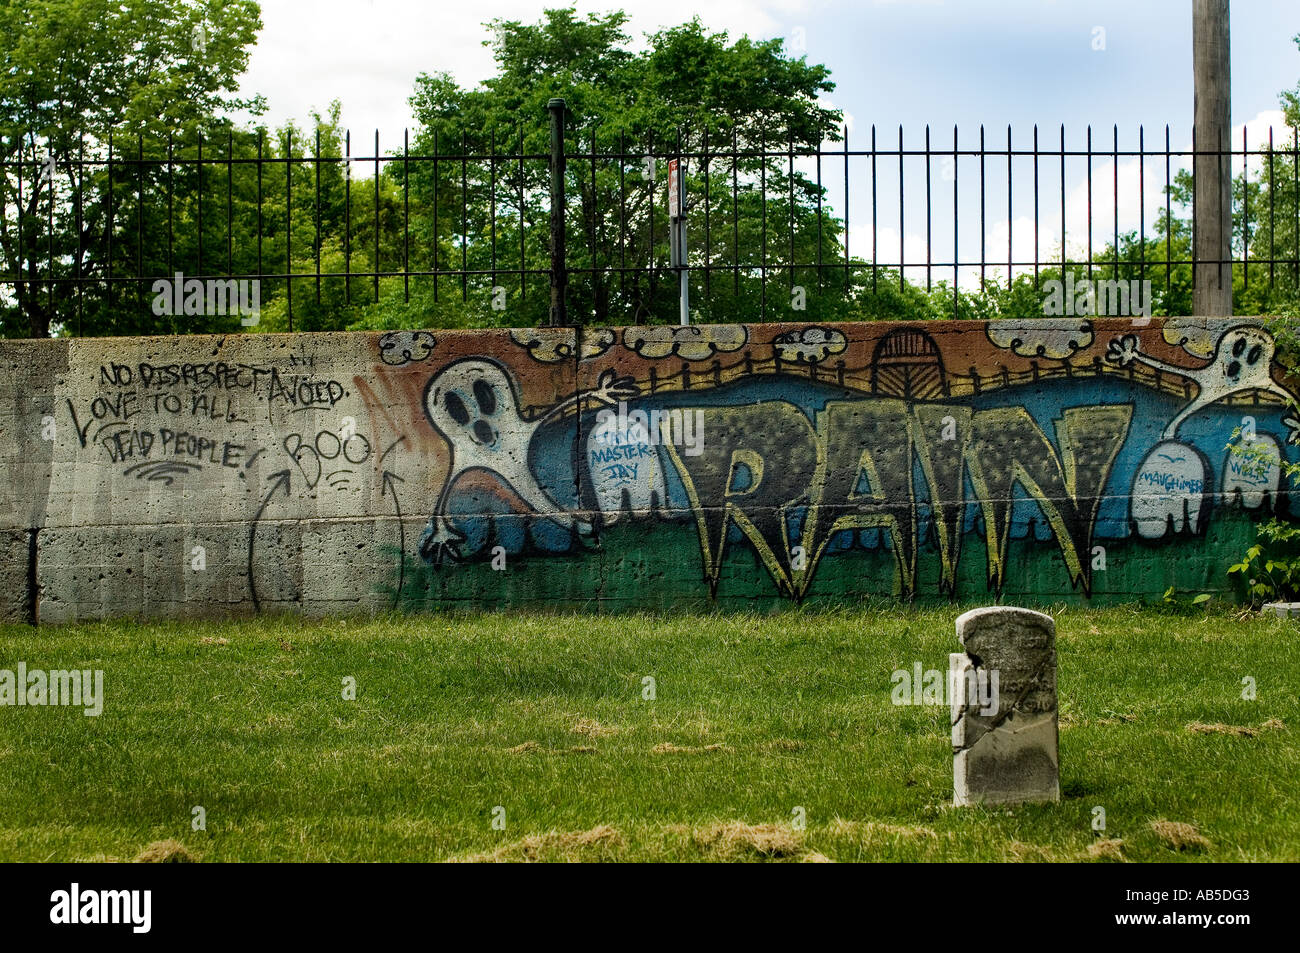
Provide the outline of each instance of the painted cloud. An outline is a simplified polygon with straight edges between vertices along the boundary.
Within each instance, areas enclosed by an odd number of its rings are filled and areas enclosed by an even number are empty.
[[[1171,345],[1180,346],[1190,354],[1207,360],[1214,354],[1219,335],[1223,329],[1220,325],[1211,330],[1210,323],[1213,319],[1186,317],[1166,319],[1162,331],[1165,341]]]
[[[664,358],[675,354],[686,361],[698,361],[707,359],[717,353],[735,352],[741,349],[747,341],[747,331],[743,325],[690,326],[666,326],[627,328],[624,333],[624,345],[643,357],[653,359]]]
[[[990,321],[987,326],[987,335],[990,341],[999,348],[1008,349],[1023,357],[1044,357],[1054,359],[1064,359],[1092,344],[1094,337],[1091,321],[1067,320],[1038,320],[1026,321],[1004,320]]]
[[[433,350],[435,343],[434,335],[427,331],[409,331],[403,330],[387,332],[379,337],[380,357],[385,364],[397,366],[412,362],[419,362],[425,360]]]
[[[831,355],[841,353],[846,349],[847,341],[843,333],[835,329],[820,327],[805,327],[781,335],[775,339],[774,345],[781,360],[790,362],[809,363],[821,362]]]
[[[573,358],[575,333],[572,328],[554,328],[512,329],[510,333],[513,341],[522,347],[526,348],[534,359],[543,363],[557,363]],[[580,359],[585,360],[603,353],[615,342],[615,333],[607,328],[584,329]]]

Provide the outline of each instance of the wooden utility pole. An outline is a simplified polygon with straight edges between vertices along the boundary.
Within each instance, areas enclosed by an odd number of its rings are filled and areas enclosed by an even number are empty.
[[[1230,98],[1229,0],[1193,0],[1193,48],[1195,93],[1194,112],[1194,138],[1196,154],[1193,159],[1194,189],[1194,314],[1198,316],[1225,316],[1233,314],[1231,251],[1232,224],[1230,139],[1231,135]]]

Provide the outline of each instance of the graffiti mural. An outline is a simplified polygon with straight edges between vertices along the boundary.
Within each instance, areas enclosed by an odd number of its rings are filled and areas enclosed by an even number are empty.
[[[724,594],[728,557],[747,552],[775,596],[799,601],[815,593],[822,567],[866,553],[885,554],[884,571],[863,590],[912,598],[928,581],[933,594],[961,595],[958,569],[969,537],[978,539],[985,591],[998,594],[1007,587],[1015,545],[1054,546],[1059,574],[1073,593],[1090,596],[1108,544],[1141,540],[1172,548],[1204,535],[1217,508],[1290,512],[1279,467],[1233,456],[1227,446],[1246,419],[1256,447],[1284,459],[1297,440],[1296,422],[1285,413],[1293,392],[1277,377],[1269,332],[1249,322],[1223,323],[1207,356],[1152,324],[1046,321],[1029,324],[627,329],[614,344],[605,338],[573,366],[574,392],[531,418],[517,410],[519,389],[536,368],[532,355],[460,358],[430,375],[424,410],[452,460],[419,548],[422,560],[454,578],[459,565],[503,554],[510,558],[562,560],[595,542],[617,546],[621,526],[638,520],[654,527],[654,536],[693,536],[701,583],[713,599]],[[495,495],[479,483],[456,488],[470,469],[488,477]],[[542,520],[566,532],[538,533]]]
[[[1225,567],[1238,558],[1262,515],[1297,516],[1280,467],[1299,455],[1300,425],[1290,408],[1297,388],[1278,368],[1269,331],[1252,319],[1077,320],[455,331],[55,342],[0,346],[9,367],[31,367],[31,386],[3,397],[17,438],[0,463],[14,495],[0,499],[12,546],[37,552],[15,595],[55,620],[119,614],[202,615],[283,609],[312,612],[545,604],[596,608],[846,602],[872,597],[1127,600],[1179,588],[1226,589]],[[1234,455],[1228,445],[1244,440],[1254,452]]]

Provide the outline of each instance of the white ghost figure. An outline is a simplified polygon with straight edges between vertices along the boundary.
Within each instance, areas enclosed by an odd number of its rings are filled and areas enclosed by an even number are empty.
[[[1282,480],[1282,449],[1277,440],[1269,434],[1257,433],[1252,440],[1243,438],[1239,451],[1228,454],[1224,464],[1221,493],[1228,500],[1238,491],[1243,505],[1252,509],[1257,508],[1264,503],[1266,494],[1276,501]]]
[[[596,388],[562,400],[541,416],[525,417],[521,411],[514,384],[506,369],[489,359],[471,358],[450,363],[429,381],[424,393],[424,410],[431,424],[451,445],[450,469],[420,543],[421,557],[438,565],[445,555],[458,558],[457,543],[465,538],[452,527],[446,513],[452,487],[466,471],[479,470],[495,475],[534,511],[566,529],[589,534],[591,527],[555,502],[540,486],[528,464],[529,449],[534,435],[546,423],[589,398],[608,405],[638,394],[630,378],[617,378],[613,370],[602,372]]]
[[[1266,391],[1290,403],[1295,398],[1271,378],[1271,367],[1274,350],[1274,339],[1263,329],[1248,325],[1238,325],[1228,329],[1220,336],[1209,364],[1197,369],[1188,369],[1171,365],[1142,353],[1136,335],[1128,335],[1110,340],[1106,359],[1125,367],[1135,360],[1156,369],[1188,378],[1198,385],[1198,394],[1168,425],[1162,435],[1166,440],[1175,438],[1182,423],[1190,416],[1205,407],[1240,391],[1257,390]],[[1295,429],[1290,442],[1295,442],[1300,429]]]
[[[657,443],[658,435],[650,433],[646,415],[642,410],[622,415],[608,409],[597,414],[597,423],[587,438],[587,462],[597,502],[607,525],[615,522],[621,514],[625,495],[631,512],[644,512],[649,510],[653,496],[662,504],[665,498],[664,479],[661,469]]]
[[[1198,532],[1205,487],[1205,468],[1201,455],[1194,449],[1176,440],[1166,440],[1157,444],[1148,454],[1138,469],[1131,492],[1131,516],[1140,537],[1160,540],[1171,525],[1175,532]]]

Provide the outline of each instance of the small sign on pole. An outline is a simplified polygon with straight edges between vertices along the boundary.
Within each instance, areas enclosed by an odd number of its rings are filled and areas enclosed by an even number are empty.
[[[680,159],[675,158],[668,161],[669,180],[668,185],[668,206],[670,222],[670,265],[678,270],[679,278],[680,325],[689,325],[689,297],[686,226],[684,195],[684,169]]]
[[[681,199],[680,194],[681,182],[679,172],[680,159],[671,159],[668,163],[669,180],[668,184],[669,218],[674,221],[681,217]]]

